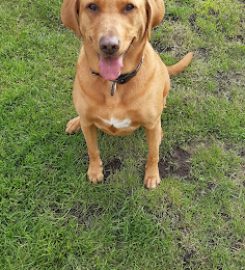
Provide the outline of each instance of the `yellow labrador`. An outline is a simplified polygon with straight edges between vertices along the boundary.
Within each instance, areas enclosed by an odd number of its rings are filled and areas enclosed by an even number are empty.
[[[73,30],[77,36],[82,38],[83,43],[78,60],[77,69],[74,85],[73,96],[74,103],[78,116],[68,122],[66,132],[73,133],[81,129],[84,135],[87,144],[89,159],[88,177],[91,182],[96,183],[103,181],[103,169],[97,142],[97,127],[110,135],[127,135],[141,126],[145,128],[149,151],[145,172],[144,183],[147,188],[155,188],[160,182],[158,165],[159,159],[159,147],[162,138],[161,119],[161,114],[166,103],[166,99],[170,88],[170,75],[179,73],[192,61],[192,53],[187,54],[180,62],[168,68],[162,61],[149,42],[151,29],[159,24],[163,18],[165,11],[163,1],[159,0],[93,0],[64,0],[61,12],[61,16],[63,24]]]

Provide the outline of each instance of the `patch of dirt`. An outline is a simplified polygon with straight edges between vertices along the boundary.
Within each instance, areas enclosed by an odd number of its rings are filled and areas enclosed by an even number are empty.
[[[245,86],[245,82],[241,73],[237,72],[233,72],[228,73],[220,71],[218,71],[215,77],[216,81],[217,81],[218,85],[216,93],[219,96],[226,96],[228,100],[231,100],[231,94],[229,90],[230,90],[231,85],[237,85],[242,87]]]
[[[220,71],[218,71],[215,77],[215,78],[218,83],[218,90],[219,92],[222,91],[223,88],[228,87],[226,86],[231,84],[230,83],[228,79],[228,74],[224,72]]]
[[[243,149],[241,149],[239,154],[241,157],[245,157],[245,148]]]
[[[176,52],[176,56],[178,57],[182,54],[184,53],[182,46],[184,46],[184,45],[186,41],[187,36],[186,35],[187,28],[182,25],[183,26],[176,27],[173,32],[172,35],[171,39],[171,43],[172,43]]]
[[[208,14],[214,16],[214,17],[218,17],[219,15],[219,11],[215,11],[213,8],[209,8]]]
[[[235,38],[235,40],[240,41],[242,43],[244,43],[245,39],[245,37],[242,35],[237,35]]]
[[[245,36],[241,34],[237,34],[239,35],[231,36],[226,36],[226,39],[231,42],[234,42],[232,41],[237,42],[241,42],[243,45],[245,41]]]
[[[188,250],[190,251],[186,251],[183,257],[183,262],[184,268],[185,270],[189,269],[187,270],[191,269],[190,267],[190,263],[191,259],[195,253],[195,251],[193,250]]]
[[[231,248],[232,251],[236,252],[241,250],[245,248],[245,240],[240,239],[236,241],[237,242],[232,243]]]
[[[221,216],[224,221],[228,221],[232,219],[231,218],[230,215],[224,212],[221,212],[220,214]]]
[[[158,41],[153,41],[151,42],[153,47],[158,53],[162,53],[167,52],[174,50],[174,47],[166,47],[165,45]]]
[[[50,208],[52,211],[53,212],[58,215],[62,214],[62,209],[55,203],[51,205]]]
[[[178,147],[173,150],[173,152],[167,157],[161,158],[159,162],[159,170],[161,178],[164,178],[171,175],[176,175],[182,178],[188,178],[190,177],[191,165],[189,161],[191,156],[189,152],[186,151],[179,147]]]
[[[216,190],[214,189],[218,186],[216,184],[212,182],[208,182],[207,187],[210,191]]]
[[[207,59],[209,56],[209,50],[210,49],[201,47],[197,49],[195,53],[195,57],[202,58],[203,58]]]
[[[102,214],[103,210],[99,205],[94,205],[96,204],[91,205],[86,209],[85,210],[84,206],[79,203],[77,203],[70,209],[69,214],[70,215],[76,218],[77,218],[78,223],[81,224],[85,225],[87,227],[91,227],[93,220],[96,216],[100,216]]]
[[[104,179],[106,180],[110,175],[115,174],[115,172],[121,169],[122,165],[122,163],[120,159],[115,157],[114,158],[110,160],[105,164],[104,169]]]
[[[80,203],[76,203],[68,212],[68,216],[67,219],[72,218],[70,217],[75,217],[80,225],[85,225],[85,227],[90,228],[92,224],[95,217],[100,216],[103,212],[103,210],[99,205],[93,204],[86,207]],[[54,204],[50,206],[50,208],[56,216],[67,216],[67,212],[63,209],[62,209],[56,204]]]
[[[209,239],[208,242],[211,247],[218,245],[217,244],[215,240],[213,239]]]
[[[192,30],[197,33],[200,33],[200,29],[197,25],[196,23],[197,15],[196,13],[192,13],[194,14],[190,15],[189,19],[188,19]]]
[[[164,20],[171,22],[175,22],[179,20],[179,17],[176,15],[170,14],[166,14],[164,18]]]

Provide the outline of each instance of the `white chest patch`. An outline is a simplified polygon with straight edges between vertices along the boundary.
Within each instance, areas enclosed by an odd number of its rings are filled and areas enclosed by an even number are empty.
[[[104,123],[109,124],[107,125],[113,126],[118,129],[126,128],[130,127],[131,123],[131,120],[127,118],[122,120],[118,120],[118,119],[112,117],[110,120],[107,120],[103,119]]]

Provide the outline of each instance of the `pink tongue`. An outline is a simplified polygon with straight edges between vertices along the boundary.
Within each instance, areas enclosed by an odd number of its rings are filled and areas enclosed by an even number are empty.
[[[121,69],[123,66],[123,61],[122,57],[114,58],[106,58],[100,57],[99,65],[100,75],[106,80],[116,80],[121,74]]]

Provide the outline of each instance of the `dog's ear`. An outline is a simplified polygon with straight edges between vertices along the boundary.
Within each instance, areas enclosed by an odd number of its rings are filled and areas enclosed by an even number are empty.
[[[64,0],[61,9],[61,19],[64,25],[68,28],[74,31],[76,35],[80,38],[81,36],[81,32],[79,26],[79,11],[80,5],[79,7],[80,1],[78,0]]]
[[[146,3],[147,21],[147,31],[149,36],[151,32],[151,29],[160,24],[163,19],[165,12],[164,0],[147,0]]]

